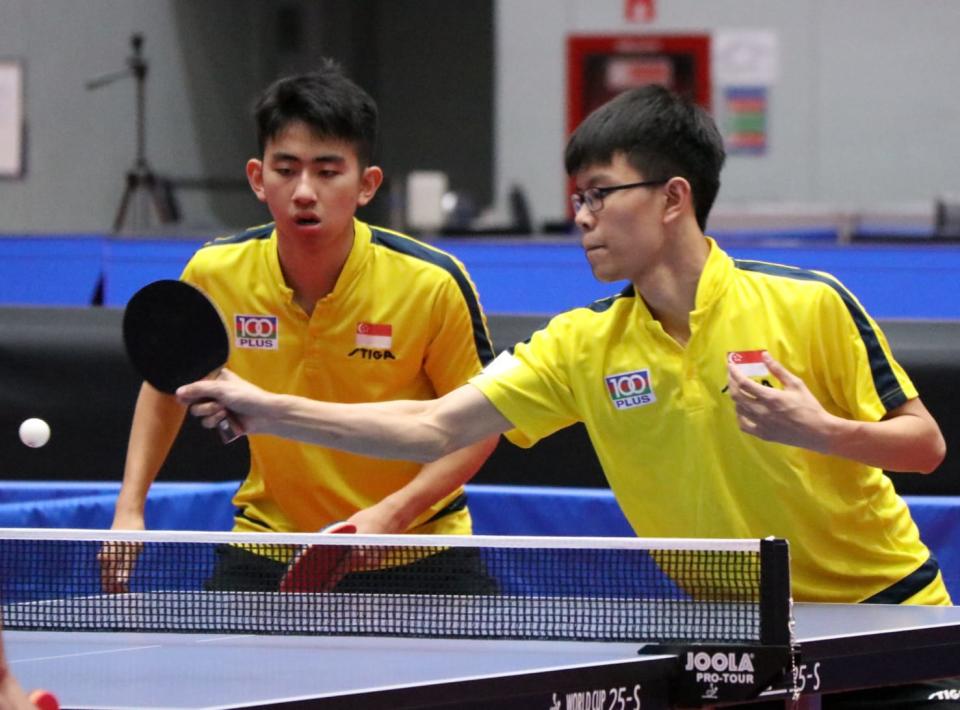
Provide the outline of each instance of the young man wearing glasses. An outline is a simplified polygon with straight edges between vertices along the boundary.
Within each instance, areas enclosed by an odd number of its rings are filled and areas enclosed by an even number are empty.
[[[703,233],[725,157],[721,138],[709,114],[657,86],[624,93],[590,115],[569,139],[565,166],[579,188],[572,199],[586,257],[600,281],[630,281],[620,294],[562,314],[464,386],[435,401],[340,405],[265,393],[231,376],[183,387],[179,396],[212,428],[230,409],[248,429],[391,458],[433,459],[492,433],[506,433],[524,447],[576,421],[584,422],[616,498],[639,537],[786,538],[791,542],[793,595],[797,601],[950,604],[936,560],[921,541],[909,511],[882,470],[931,472],[945,457],[944,438],[874,322],[851,293],[830,275],[774,264],[733,260]]]

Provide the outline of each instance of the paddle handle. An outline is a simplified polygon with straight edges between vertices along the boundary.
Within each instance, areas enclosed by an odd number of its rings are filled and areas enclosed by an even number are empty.
[[[217,426],[217,430],[223,444],[228,444],[242,437],[243,435],[235,423],[229,416],[219,422]]]

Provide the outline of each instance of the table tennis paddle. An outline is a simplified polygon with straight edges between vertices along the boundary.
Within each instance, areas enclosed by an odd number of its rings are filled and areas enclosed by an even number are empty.
[[[33,691],[29,694],[28,699],[38,710],[59,710],[60,706],[58,701],[54,694],[45,690],[39,689]]]
[[[280,592],[322,592],[331,590],[347,572],[345,564],[351,552],[350,546],[328,545],[312,545],[306,547],[297,553],[280,583]],[[352,534],[357,532],[356,526],[348,522],[337,522],[321,530],[321,534]]]
[[[213,375],[221,369],[229,357],[229,336],[216,305],[200,290],[187,282],[176,280],[159,280],[146,285],[136,292],[128,302],[123,319],[123,336],[128,357],[142,378],[159,391],[173,395],[179,386]],[[221,422],[219,431],[225,443],[239,437],[229,418]]]

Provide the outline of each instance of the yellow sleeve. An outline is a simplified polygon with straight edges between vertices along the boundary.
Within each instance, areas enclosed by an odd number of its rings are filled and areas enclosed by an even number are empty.
[[[517,345],[513,353],[504,352],[480,374],[470,380],[516,428],[505,435],[517,446],[529,447],[541,439],[581,419],[567,374],[570,363],[569,353],[572,333],[569,322],[559,315],[543,329],[535,332],[529,341]]]
[[[816,345],[812,348],[816,361],[812,371],[822,374],[822,384],[839,411],[851,418],[863,421],[879,421],[889,411],[916,397],[917,391],[901,365],[895,360],[886,337],[878,325],[855,297],[835,280],[837,288],[826,288],[818,305],[821,333],[814,334]]]

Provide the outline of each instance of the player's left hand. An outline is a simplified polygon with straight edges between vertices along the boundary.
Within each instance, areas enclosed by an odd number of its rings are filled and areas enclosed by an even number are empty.
[[[827,445],[827,436],[833,416],[828,413],[812,394],[804,382],[764,351],[763,361],[771,374],[783,384],[782,390],[766,386],[745,376],[735,364],[728,363],[728,383],[730,395],[734,402],[739,426],[742,431],[764,440],[790,445],[825,453]]]

